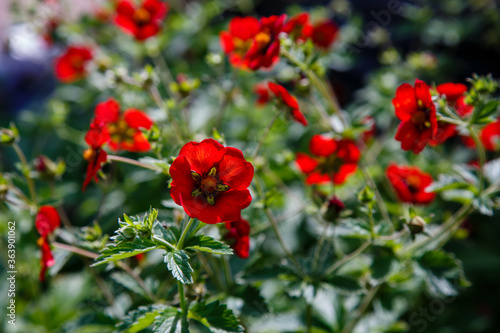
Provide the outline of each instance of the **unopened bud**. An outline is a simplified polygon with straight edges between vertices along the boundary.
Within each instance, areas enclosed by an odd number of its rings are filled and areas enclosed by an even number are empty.
[[[331,222],[335,222],[338,218],[339,217],[341,212],[345,209],[345,205],[344,204],[340,199],[335,196],[329,200],[326,213],[324,215],[324,219]]]
[[[411,219],[408,225],[410,230],[413,235],[419,234],[424,232],[425,230],[426,223],[424,219],[418,216],[416,216]]]
[[[366,186],[359,192],[358,196],[358,200],[363,203],[368,204],[373,202],[374,194],[372,190],[367,186]]]

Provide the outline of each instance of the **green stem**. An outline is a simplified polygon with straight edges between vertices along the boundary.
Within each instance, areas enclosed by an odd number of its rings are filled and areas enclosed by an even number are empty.
[[[375,229],[375,223],[373,215],[373,204],[371,203],[369,204],[368,205],[368,214],[370,226],[370,228],[372,240],[375,240],[376,236]]]
[[[478,156],[479,160],[479,171],[478,169],[479,181],[478,193],[479,195],[482,191],[484,186],[484,172],[483,167],[486,161],[486,155],[484,147],[478,135],[475,130],[472,126],[469,126],[469,132],[471,137],[475,143]]]
[[[195,219],[191,217],[184,229],[180,237],[176,247],[178,249],[182,249],[185,238],[187,235],[191,226]]]
[[[181,322],[182,332],[189,332],[189,327],[187,319],[187,306],[185,296],[184,285],[179,281],[177,281],[178,288],[181,308]]]
[[[132,165],[138,166],[147,169],[153,170],[158,172],[162,172],[163,170],[162,168],[151,165],[146,164],[132,159],[120,156],[114,155],[108,155],[107,158],[108,161],[115,161]]]
[[[323,96],[334,113],[336,113],[344,126],[344,127],[348,126],[341,112],[339,104],[333,91],[329,89],[326,83],[322,80],[303,62],[287,50],[281,47],[280,51],[282,55],[304,72],[310,81]]]
[[[159,108],[165,111],[167,119],[170,123],[174,129],[179,140],[182,142],[184,138],[181,128],[178,123],[174,116],[171,114],[170,110],[167,105],[162,99],[158,89],[155,85],[152,85],[149,90],[152,96]]]
[[[460,120],[452,119],[452,118],[441,115],[440,114],[438,120],[441,121],[449,123],[460,126],[463,126],[464,124],[464,122]]]
[[[367,248],[372,244],[372,240],[368,240],[362,244],[359,248],[349,254],[345,256],[341,259],[337,261],[325,271],[324,276],[328,276],[334,272],[343,265],[359,255],[360,254]]]
[[[29,172],[29,168],[27,160],[22,150],[19,145],[15,142],[12,145],[23,167],[23,175],[25,176],[28,186],[32,203],[36,205],[37,205],[36,191],[34,182],[32,178],[30,177]]]
[[[233,282],[231,270],[229,265],[229,261],[228,256],[222,256],[221,259],[224,272],[226,280],[226,287],[229,291],[232,286],[233,284]]]
[[[264,142],[271,129],[276,121],[279,117],[283,111],[283,109],[277,111],[269,124],[264,131],[264,132],[259,141],[252,155],[252,159],[254,159],[257,157],[258,153]]]
[[[316,270],[319,263],[319,258],[321,253],[321,249],[326,238],[328,231],[329,223],[324,221],[323,220],[324,226],[324,227],[316,248],[314,253],[312,269],[311,270],[313,274]]]
[[[355,312],[352,318],[343,328],[341,332],[342,333],[351,333],[368,308],[379,289],[380,289],[381,285],[376,285],[378,286],[373,287],[364,297],[361,302],[358,309]]]
[[[177,249],[176,248],[176,247],[167,241],[157,236],[153,235],[152,238],[154,240],[164,245],[173,250]]]

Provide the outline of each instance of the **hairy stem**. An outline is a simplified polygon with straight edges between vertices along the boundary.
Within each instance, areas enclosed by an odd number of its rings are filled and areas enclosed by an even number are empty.
[[[115,161],[132,165],[138,166],[147,169],[153,170],[158,172],[162,172],[163,170],[162,168],[147,164],[137,161],[136,160],[120,156],[114,155],[107,155],[107,160],[111,161]]]

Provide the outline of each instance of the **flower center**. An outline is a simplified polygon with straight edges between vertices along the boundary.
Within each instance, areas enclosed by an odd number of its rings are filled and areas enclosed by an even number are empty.
[[[83,153],[83,157],[85,160],[89,162],[94,160],[96,156],[96,151],[94,149],[88,148],[90,149],[86,149]]]
[[[245,40],[247,41],[238,38],[234,38],[233,41],[234,46],[235,50],[235,53],[242,55],[246,53],[247,52],[251,45],[251,40]]]
[[[150,21],[151,17],[150,13],[145,9],[143,8],[139,8],[134,12],[133,19],[138,25],[140,25],[148,23]]]
[[[420,179],[418,176],[414,175],[411,175],[404,179],[404,181],[408,187],[408,188],[411,193],[415,193],[419,191],[420,183]]]
[[[337,172],[344,163],[344,161],[336,156],[337,155],[333,154],[329,156],[324,158],[321,158],[318,165],[318,171],[322,174],[332,174]]]
[[[108,129],[111,139],[111,141],[118,142],[124,142],[129,141],[127,142],[133,143],[134,142],[133,137],[136,132],[136,130],[132,128],[130,128],[125,120],[119,120],[118,122],[112,123],[108,125]]]
[[[193,197],[197,197],[203,195],[207,201],[211,205],[215,205],[215,197],[221,192],[228,191],[230,187],[222,182],[217,175],[217,171],[216,167],[212,167],[209,173],[201,175],[195,172],[196,171],[191,171],[192,177],[195,182],[195,187],[191,194]]]
[[[72,55],[69,60],[70,63],[72,67],[76,69],[80,69],[83,67],[85,60],[79,55]]]
[[[271,37],[269,33],[267,32],[259,32],[255,37],[255,41],[257,44],[259,49],[263,49],[267,47],[269,44],[271,40]]]

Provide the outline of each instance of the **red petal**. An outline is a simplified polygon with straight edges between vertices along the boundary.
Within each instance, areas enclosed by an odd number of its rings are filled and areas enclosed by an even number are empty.
[[[417,100],[417,104],[419,100],[422,101],[423,105],[428,108],[430,108],[432,104],[433,105],[429,88],[429,86],[423,81],[416,79],[415,82],[415,96]]]
[[[296,156],[296,164],[299,169],[304,173],[308,174],[314,171],[318,165],[318,161],[303,153],[297,153]]]
[[[417,103],[415,97],[415,92],[413,88],[410,84],[406,83],[397,88],[396,95],[392,102],[395,108],[395,112],[397,117],[402,121],[409,121],[413,112],[417,111]]]
[[[124,119],[127,123],[129,127],[138,129],[139,128],[150,129],[153,123],[153,121],[149,118],[147,114],[142,111],[135,109],[129,109],[125,111],[124,115]]]
[[[106,101],[100,103],[96,106],[95,113],[95,122],[109,123],[118,121],[120,118],[120,107],[117,101],[111,98]]]
[[[123,148],[124,149],[133,152],[146,152],[150,150],[151,146],[147,139],[143,133],[139,131],[138,131],[134,134],[133,139],[133,144],[131,147]]]
[[[336,151],[337,147],[337,144],[335,140],[330,138],[319,135],[314,135],[311,140],[309,145],[311,153],[317,156],[321,156],[326,157],[332,154]]]
[[[338,34],[338,28],[336,24],[328,20],[315,25],[312,31],[311,38],[314,44],[320,48],[326,49],[330,47],[335,40]]]
[[[253,178],[254,172],[253,165],[245,160],[241,151],[235,148],[227,147],[226,152],[218,168],[218,176],[223,183],[230,186],[230,189],[237,190],[242,190],[248,188]]]
[[[224,31],[219,34],[220,42],[222,48],[225,53],[227,54],[233,51],[234,49],[234,45],[232,36],[228,33],[229,32]]]
[[[331,177],[327,174],[322,174],[318,172],[313,172],[306,177],[306,183],[310,185],[315,184],[319,184],[326,183],[331,181]]]
[[[92,149],[96,150],[102,147],[110,138],[109,133],[106,127],[103,127],[103,123],[99,123],[94,120],[85,136],[85,141]]]
[[[338,146],[336,155],[345,162],[348,163],[357,163],[360,157],[360,152],[358,148],[354,142],[348,139],[342,139],[344,140],[339,140],[337,143]]]
[[[259,22],[256,18],[252,17],[235,17],[230,21],[229,26],[229,33],[233,36],[242,40],[246,40],[254,37],[259,31]]]
[[[102,163],[106,162],[107,158],[107,154],[104,150],[100,149],[99,150],[97,154],[97,158],[92,161],[89,162],[87,168],[86,177],[83,183],[82,187],[82,191],[85,191],[86,187],[90,182],[93,178],[97,184],[98,180],[97,175],[98,172],[101,168]]]
[[[297,109],[300,107],[299,106],[295,97],[291,96],[288,92],[283,86],[271,82],[268,83],[269,88],[277,98],[278,98],[282,101],[288,106],[292,109]]]
[[[399,125],[395,138],[396,140],[401,142],[401,148],[406,151],[411,150],[417,145],[420,137],[420,133],[411,121],[403,122]]]
[[[236,242],[233,246],[234,251],[237,256],[243,259],[245,259],[249,257],[250,240],[249,236],[244,236],[239,238],[238,238]]]
[[[137,34],[138,28],[138,27],[135,22],[131,17],[125,16],[120,16],[122,15],[115,17],[114,21],[116,25],[118,25],[124,32],[135,36]]]
[[[334,184],[343,184],[349,176],[353,174],[357,169],[357,165],[355,164],[343,164],[339,169],[333,176],[333,180],[332,178]]]
[[[154,22],[152,22],[142,27],[138,27],[134,34],[135,38],[140,41],[142,41],[155,35],[160,31],[160,27],[158,23]]]
[[[122,16],[128,17],[132,18],[135,12],[135,8],[133,2],[129,0],[122,0],[118,2],[116,9],[117,15]]]
[[[47,206],[41,206],[38,212],[35,219],[35,227],[42,237],[45,237],[51,233],[60,226],[60,217],[56,209],[52,206],[45,205]]]
[[[181,205],[181,191],[189,194],[195,189],[195,182],[192,177],[191,168],[188,161],[185,156],[178,156],[170,166],[169,172],[172,178],[170,193],[173,200],[179,205]]]
[[[168,4],[165,3],[161,1],[155,0],[145,0],[142,5],[142,7],[148,11],[150,13],[152,20],[161,20],[165,17],[167,13],[169,8]]]
[[[226,151],[226,149],[218,141],[211,139],[206,139],[199,143],[192,141],[185,144],[179,152],[179,156],[184,155],[189,163],[192,170],[201,175],[209,172],[211,168],[218,164],[222,159]]]
[[[437,90],[440,95],[445,95],[448,101],[454,101],[456,100],[464,94],[467,90],[467,86],[463,84],[451,83],[445,83],[437,86]]]
[[[303,125],[303,126],[307,126],[308,123],[301,111],[298,109],[293,109],[291,112],[292,116],[296,122],[297,122]]]
[[[498,150],[500,149],[500,120],[497,120],[497,121],[489,124],[482,129],[480,136],[481,134],[481,139],[485,148],[485,149],[493,151]]]

